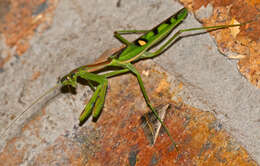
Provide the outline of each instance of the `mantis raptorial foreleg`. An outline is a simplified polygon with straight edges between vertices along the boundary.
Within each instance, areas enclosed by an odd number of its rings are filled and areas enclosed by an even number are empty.
[[[76,73],[71,76],[73,78],[66,84],[76,87],[77,82],[77,78],[80,77],[88,81],[93,81],[99,84],[96,88],[89,102],[85,107],[81,114],[79,119],[80,123],[80,125],[84,123],[85,121],[91,114],[93,111],[93,118],[97,118],[99,115],[104,104],[105,97],[108,84],[108,81],[106,77],[104,76],[91,73],[83,69],[79,69]]]

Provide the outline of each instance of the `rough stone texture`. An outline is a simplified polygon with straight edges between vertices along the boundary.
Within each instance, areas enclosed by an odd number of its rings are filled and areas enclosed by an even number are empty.
[[[142,161],[152,165],[176,161],[175,165],[186,164],[193,164],[202,165],[209,161],[229,164],[227,159],[235,158],[234,162],[240,162],[246,165],[257,165],[246,152],[248,150],[253,159],[260,162],[260,137],[259,133],[260,95],[259,91],[240,75],[232,61],[219,54],[212,39],[206,34],[184,38],[176,43],[161,56],[153,60],[158,66],[162,66],[168,73],[162,75],[155,69],[150,72],[159,77],[145,78],[147,72],[143,73],[147,90],[156,105],[171,103],[175,104],[181,101],[185,104],[179,109],[184,111],[169,110],[169,114],[166,118],[166,122],[181,148],[183,155],[176,157],[176,151],[169,150],[170,144],[169,140],[165,132],[154,147],[150,147],[140,128],[139,119],[148,110],[133,76],[122,76],[110,81],[105,107],[97,123],[93,123],[90,119],[82,128],[78,127],[78,116],[90,97],[91,93],[90,89],[80,85],[77,95],[65,94],[48,96],[41,102],[34,107],[12,126],[5,138],[1,139],[1,161],[6,161],[4,165],[53,165],[57,164],[70,165],[102,165],[102,161],[96,160],[98,155],[100,160],[107,157],[111,158],[111,165],[120,165],[124,163],[140,165]],[[91,63],[103,52],[107,49],[120,46],[119,42],[113,38],[113,31],[123,29],[146,29],[152,27],[182,7],[174,1],[115,1],[88,0],[88,1],[65,0],[59,2],[47,1],[47,7],[39,3],[33,8],[27,8],[40,20],[39,26],[34,26],[33,18],[29,27],[30,32],[23,36],[16,43],[27,43],[26,48],[18,49],[19,44],[9,45],[10,37],[6,37],[2,30],[0,48],[1,53],[0,88],[0,128],[2,132],[18,114],[31,104],[35,99],[56,83],[57,77],[65,74],[74,68],[80,65]],[[215,130],[210,124],[220,123],[233,137],[222,131],[213,134],[209,137],[206,135]],[[200,26],[190,15],[179,28]],[[6,12],[12,10],[9,1],[0,1],[7,6]],[[187,125],[185,118],[191,116],[195,122]],[[48,10],[50,6],[55,10],[48,13],[39,17],[43,13]],[[210,159],[200,158],[200,156],[215,156]],[[145,63],[153,64],[151,68],[156,67],[151,60]],[[192,107],[212,112],[206,113]],[[167,81],[176,82],[168,86]],[[140,72],[148,69],[140,67]],[[188,154],[194,155],[192,160]],[[191,110],[196,110],[193,116]],[[161,87],[156,83],[163,83]],[[216,115],[217,122],[212,114]],[[184,124],[189,127],[187,131]],[[185,86],[181,89],[181,84]],[[172,157],[167,159],[168,155]],[[245,149],[238,145],[242,145]],[[150,150],[151,154],[147,154]]]
[[[220,31],[216,31],[211,33],[214,37],[218,46],[219,50],[226,56],[230,58],[238,60],[238,68],[242,75],[243,75],[254,85],[260,89],[260,48],[260,0],[235,0],[237,1],[227,0],[223,1],[217,0],[204,0],[206,1],[196,0],[192,1],[188,0],[180,0],[188,8],[195,13],[200,22],[202,22],[204,26],[209,26],[225,24],[235,24],[249,22],[251,22],[239,28],[231,28],[224,30]]]

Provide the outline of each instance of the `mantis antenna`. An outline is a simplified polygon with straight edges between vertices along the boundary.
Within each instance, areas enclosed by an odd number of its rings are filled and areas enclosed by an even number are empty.
[[[5,134],[9,129],[17,120],[21,118],[23,114],[30,110],[30,108],[31,108],[43,98],[51,92],[60,87],[61,85],[62,84],[58,84],[48,90],[43,94],[36,99],[33,103],[28,106],[30,107],[28,107],[15,118],[7,127],[3,132],[1,135],[3,138],[5,135]]]

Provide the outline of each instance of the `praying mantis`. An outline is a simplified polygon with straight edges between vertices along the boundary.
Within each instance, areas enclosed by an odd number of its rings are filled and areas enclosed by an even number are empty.
[[[19,118],[35,104],[48,93],[59,87],[70,86],[76,89],[79,77],[87,81],[89,85],[94,92],[92,96],[80,115],[79,118],[79,124],[82,125],[91,115],[94,119],[98,118],[105,103],[105,98],[108,86],[108,78],[116,76],[130,72],[136,76],[143,96],[147,105],[165,130],[175,148],[177,149],[177,145],[168,129],[159,116],[156,110],[151,103],[146,91],[140,74],[133,65],[135,62],[146,59],[153,58],[159,55],[169,48],[178,37],[184,32],[202,30],[208,29],[209,30],[213,30],[236,26],[240,26],[246,24],[221,25],[217,26],[203,27],[184,29],[179,30],[174,34],[161,46],[155,51],[151,53],[150,49],[159,44],[170,35],[175,28],[187,17],[189,11],[185,8],[183,8],[150,30],[127,30],[115,31],[114,36],[126,46],[124,47],[114,53],[104,61],[88,65],[81,66],[75,69],[60,79],[59,83],[41,96],[26,109],[14,119],[4,132]],[[143,34],[138,38],[132,42],[131,42],[122,36],[126,34]],[[113,70],[106,73],[101,72],[109,68],[113,68]]]

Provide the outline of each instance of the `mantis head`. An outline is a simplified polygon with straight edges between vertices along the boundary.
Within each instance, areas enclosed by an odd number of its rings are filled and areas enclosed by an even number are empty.
[[[70,73],[66,75],[60,79],[60,84],[61,82],[62,86],[68,86],[68,85],[73,87],[76,88],[77,81],[77,77],[75,73],[73,72]]]

